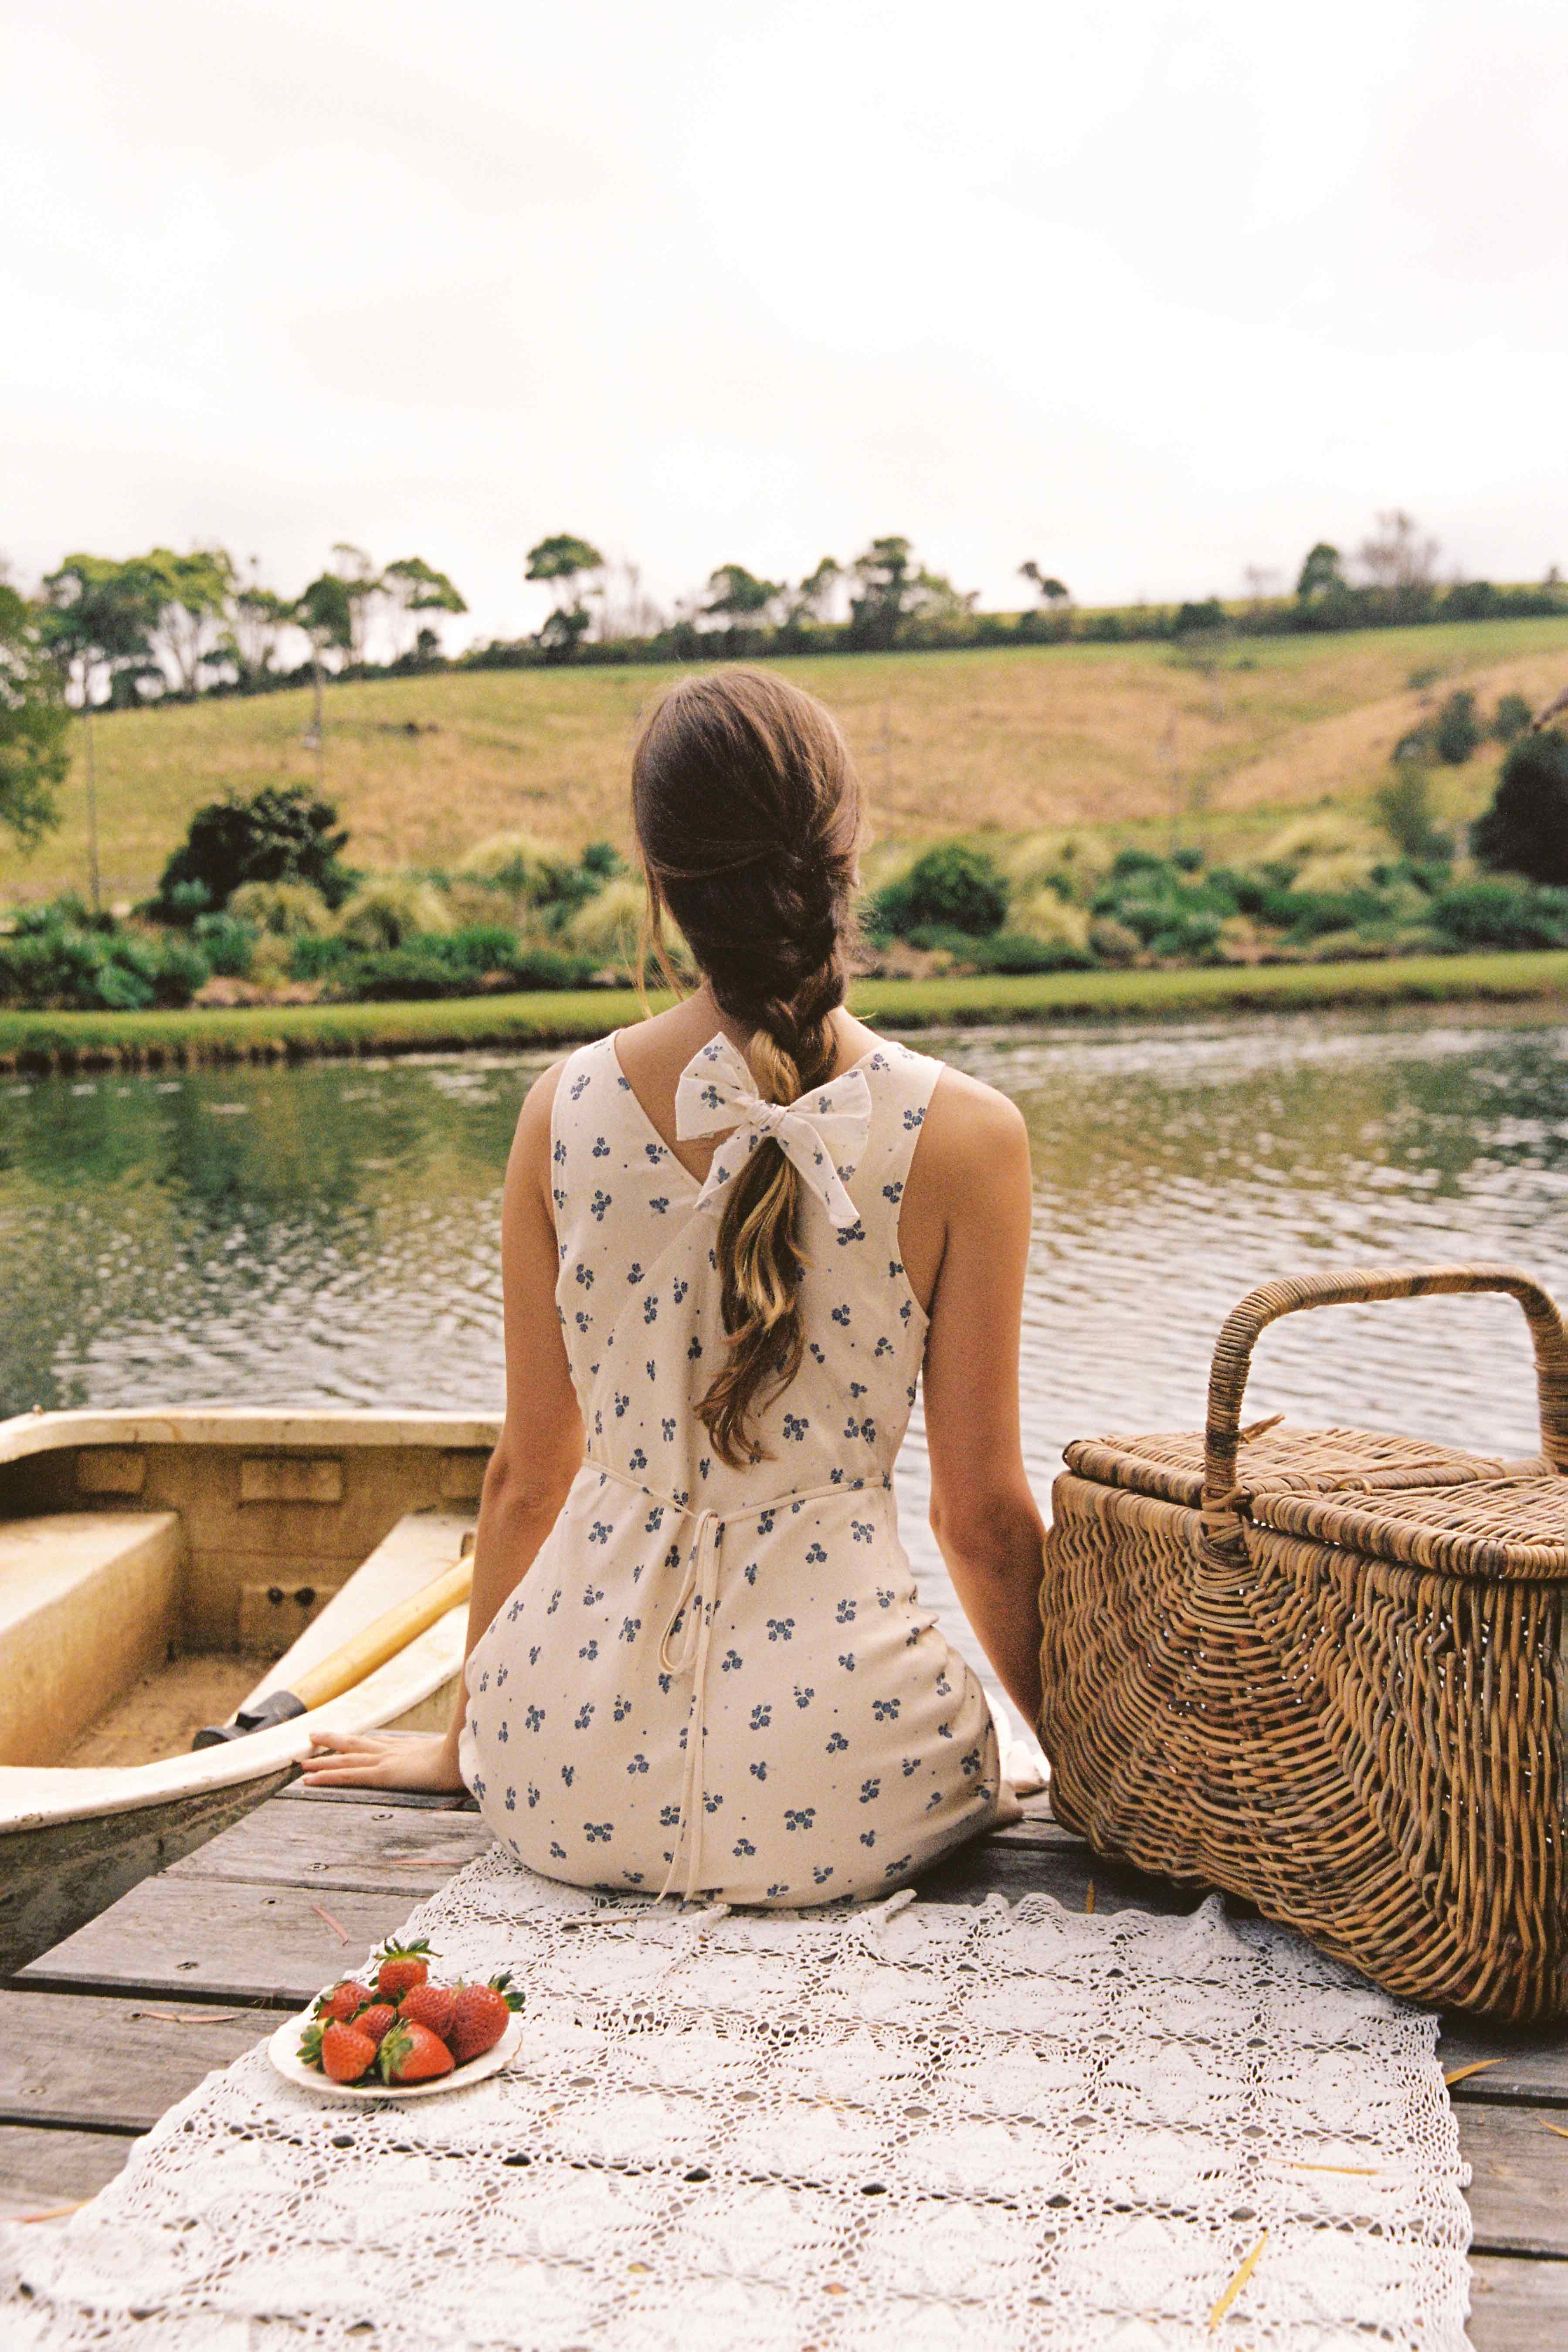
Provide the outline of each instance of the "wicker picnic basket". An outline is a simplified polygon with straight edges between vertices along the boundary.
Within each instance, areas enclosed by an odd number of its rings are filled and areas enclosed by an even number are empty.
[[[1404,1997],[1532,2023],[1568,2012],[1568,1342],[1557,1307],[1529,1276],[1507,1266],[1477,1265],[1282,1278],[1249,1294],[1226,1320],[1212,1360],[1206,1433],[1074,1443],[1057,1485],[1042,1591],[1043,1741],[1051,1762],[1053,1810],[1098,1850],[1165,1876],[1229,1889]],[[1241,1427],[1242,1400],[1254,1345],[1268,1323],[1303,1307],[1457,1292],[1505,1292],[1521,1306],[1535,1346],[1542,1454],[1510,1462],[1370,1431]]]

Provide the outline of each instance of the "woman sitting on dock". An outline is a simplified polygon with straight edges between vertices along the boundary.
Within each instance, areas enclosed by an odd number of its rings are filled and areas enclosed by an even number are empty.
[[[311,1783],[472,1790],[497,1837],[531,1870],[579,1885],[792,1906],[887,1893],[1012,1809],[984,1690],[920,1605],[897,1526],[891,1472],[922,1375],[934,1529],[964,1610],[1026,1723],[1037,1718],[1040,1520],[1021,1462],[1016,1363],[1032,1193],[1019,1112],[992,1088],[872,1033],[844,1008],[862,803],[846,743],[822,705],[775,677],[739,670],[682,681],[654,710],[633,759],[633,807],[655,934],[667,915],[686,940],[702,984],[667,1012],[571,1055],[535,1083],[522,1106],[506,1181],[501,1229],[508,1404],[479,1516],[465,1689],[446,1737],[325,1738],[304,1769]]]

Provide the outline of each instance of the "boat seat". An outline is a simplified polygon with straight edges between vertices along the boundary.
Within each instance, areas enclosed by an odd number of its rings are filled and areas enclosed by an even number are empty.
[[[320,1612],[280,1660],[268,1669],[245,1703],[250,1705],[271,1690],[290,1688],[293,1678],[322,1660],[387,1610],[410,1598],[458,1560],[476,1525],[474,1510],[429,1506],[405,1514],[369,1555],[355,1573]]]
[[[185,1547],[181,1519],[174,1511],[61,1513],[0,1523],[0,1765],[56,1765],[80,1733],[147,1670],[164,1662],[176,1630]]]

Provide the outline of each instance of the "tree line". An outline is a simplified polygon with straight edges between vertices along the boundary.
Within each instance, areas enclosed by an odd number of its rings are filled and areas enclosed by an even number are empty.
[[[735,560],[718,565],[700,589],[663,610],[646,592],[636,564],[614,564],[583,535],[557,531],[527,550],[522,576],[549,592],[552,608],[536,632],[469,646],[458,664],[485,669],[570,662],[629,663],[1031,643],[1172,641],[1200,662],[1215,660],[1232,637],[1551,614],[1568,608],[1554,566],[1538,587],[1453,578],[1443,584],[1439,544],[1402,509],[1389,509],[1353,552],[1321,539],[1306,552],[1290,595],[1266,572],[1250,569],[1246,598],[1080,608],[1065,582],[1031,557],[1017,567],[1031,600],[1017,613],[980,611],[978,599],[919,557],[908,535],[881,535],[847,564],[827,554],[799,581],[775,581]],[[97,709],[314,684],[313,740],[321,741],[324,678],[420,672],[447,666],[440,627],[468,606],[451,577],[417,554],[379,566],[363,548],[339,541],[330,565],[294,597],[283,596],[218,545],[179,553],[162,546],[126,560],[74,552],[28,596],[0,573],[0,823],[26,845],[58,820],[56,795],[68,770],[67,723],[73,708],[85,718],[89,857],[96,866],[92,713]]]

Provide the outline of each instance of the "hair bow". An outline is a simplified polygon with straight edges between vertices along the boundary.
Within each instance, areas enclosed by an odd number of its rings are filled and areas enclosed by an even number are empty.
[[[857,1066],[785,1106],[763,1098],[751,1068],[738,1049],[721,1033],[700,1050],[682,1073],[676,1092],[677,1136],[682,1139],[725,1133],[697,1201],[700,1208],[715,1201],[765,1137],[774,1139],[838,1229],[855,1225],[859,1215],[846,1188],[866,1147],[870,1123],[871,1094],[864,1071]]]

